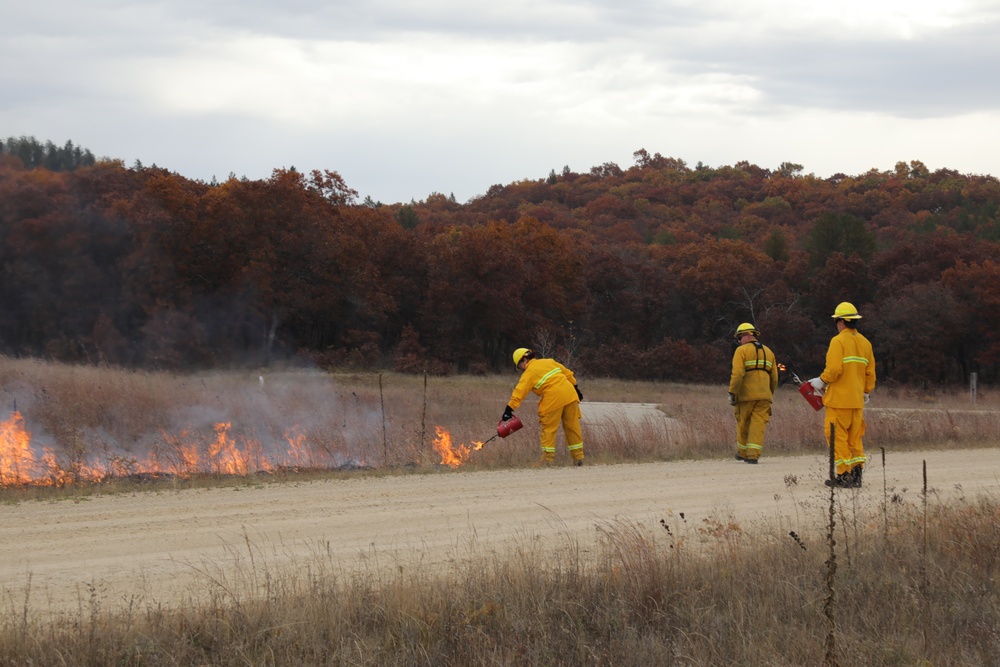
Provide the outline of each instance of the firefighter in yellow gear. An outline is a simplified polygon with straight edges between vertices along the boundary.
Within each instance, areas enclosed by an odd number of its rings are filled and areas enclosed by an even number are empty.
[[[826,356],[825,367],[820,376],[809,381],[818,390],[823,391],[823,403],[825,407],[824,432],[828,445],[833,446],[837,477],[833,482],[827,480],[827,485],[855,488],[861,487],[863,466],[866,461],[863,446],[863,436],[865,431],[864,408],[876,383],[875,361],[872,346],[868,339],[857,331],[857,322],[861,317],[854,305],[843,301],[837,306],[833,315],[839,333],[831,339]],[[830,443],[830,424],[834,425],[834,443]]]
[[[736,421],[737,459],[756,465],[762,453],[766,426],[770,419],[772,398],[779,382],[778,365],[772,350],[758,341],[759,332],[751,323],[741,323],[734,334],[739,346],[734,353],[729,388],[730,402],[733,406]]]
[[[541,462],[554,462],[558,427],[562,424],[567,447],[575,465],[582,465],[584,457],[582,434],[580,424],[581,415],[580,402],[583,397],[578,387],[574,373],[568,368],[555,360],[546,358],[536,358],[534,351],[527,348],[518,348],[513,354],[513,361],[522,374],[503,413],[502,420],[506,421],[531,391],[539,396],[538,413],[541,430]]]

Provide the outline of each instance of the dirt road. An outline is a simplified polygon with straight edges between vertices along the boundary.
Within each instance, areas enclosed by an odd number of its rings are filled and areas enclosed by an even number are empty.
[[[553,546],[571,536],[586,548],[594,542],[600,526],[628,520],[655,529],[660,519],[675,521],[681,512],[690,526],[709,518],[734,518],[742,523],[775,522],[806,537],[821,540],[827,490],[821,483],[827,460],[819,453],[813,456],[766,458],[755,468],[734,460],[615,465],[482,472],[442,469],[439,473],[203,490],[163,491],[59,501],[25,502],[4,507],[0,538],[0,567],[3,613],[22,614],[26,605],[37,614],[132,605],[175,604],[205,588],[228,567],[248,565],[251,554],[257,567],[301,564],[318,555],[337,561],[346,571],[361,567],[440,567],[475,552],[481,556],[529,540]],[[887,487],[908,503],[919,503],[923,460],[927,462],[929,485],[940,499],[1000,493],[998,449],[887,454]],[[862,504],[877,507],[883,498],[883,468],[878,458],[866,470],[866,488],[837,494],[855,494]]]

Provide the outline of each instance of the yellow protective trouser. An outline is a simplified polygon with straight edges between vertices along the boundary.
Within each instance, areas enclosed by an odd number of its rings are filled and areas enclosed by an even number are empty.
[[[741,401],[735,405],[734,410],[736,421],[736,435],[738,452],[741,457],[754,460],[758,459],[762,453],[765,430],[771,415],[771,401],[767,400]]]
[[[564,406],[549,412],[539,414],[539,421],[541,428],[542,461],[554,461],[555,455],[557,431],[561,422],[567,446],[573,460],[580,460],[584,459],[583,442],[580,424],[581,413],[578,401],[574,401]]]
[[[865,423],[863,417],[863,408],[833,408],[829,406],[825,408],[824,427],[825,437],[829,446],[831,423],[835,426],[834,456],[837,474],[843,474],[866,461],[864,454],[862,438],[865,431]]]

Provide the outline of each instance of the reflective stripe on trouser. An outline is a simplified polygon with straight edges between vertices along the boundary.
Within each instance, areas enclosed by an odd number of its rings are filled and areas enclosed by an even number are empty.
[[[751,459],[758,459],[762,452],[766,427],[771,415],[771,401],[767,400],[737,402],[734,408],[736,422],[736,433],[738,453],[741,457]]]
[[[829,446],[830,425],[835,424],[835,432],[834,455],[837,474],[842,474],[852,470],[855,466],[865,463],[866,459],[864,454],[862,438],[865,431],[865,423],[863,417],[863,408],[837,408],[825,407],[824,434]]]
[[[539,415],[539,421],[541,428],[541,437],[542,459],[549,461],[554,460],[558,428],[561,422],[569,453],[574,460],[580,460],[584,459],[583,440],[580,425],[581,414],[578,400],[560,408]]]

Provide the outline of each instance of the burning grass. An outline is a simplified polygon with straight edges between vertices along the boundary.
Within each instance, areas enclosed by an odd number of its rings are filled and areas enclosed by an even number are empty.
[[[534,403],[530,401],[520,410],[526,428],[511,437],[481,444],[496,433],[495,423],[517,378],[513,375],[431,378],[390,374],[332,374],[302,370],[262,373],[240,372],[180,375],[64,365],[0,357],[0,494],[18,493],[32,487],[114,488],[129,483],[209,484],[225,478],[283,479],[299,470],[310,475],[364,470],[376,474],[402,470],[430,472],[442,467],[480,469],[526,466],[538,459],[538,427],[533,417]],[[612,418],[598,428],[585,428],[587,461],[605,463],[728,456],[733,448],[733,419],[723,386],[701,386],[580,378],[589,401],[654,403],[671,421]],[[964,393],[913,394],[897,390],[876,393],[868,414],[867,446],[901,449],[932,446],[995,446],[1000,432],[1000,406],[994,394],[981,389],[975,407]],[[822,446],[821,419],[789,386],[779,389],[765,444],[765,456],[812,452]],[[567,463],[566,449],[559,444],[556,463]]]
[[[449,571],[386,570],[346,573],[320,550],[308,561],[278,568],[249,540],[231,550],[232,568],[203,570],[199,587],[209,595],[176,610],[138,602],[113,613],[101,610],[97,595],[82,596],[78,616],[42,622],[27,609],[7,609],[0,619],[0,665],[48,664],[359,665],[801,665],[983,665],[1000,663],[1000,553],[1000,505],[994,497],[946,504],[897,506],[890,515],[856,516],[839,539],[841,556],[836,579],[835,661],[829,662],[823,637],[830,631],[824,612],[826,557],[822,534],[792,535],[719,517],[692,525],[680,515],[669,515],[650,525],[622,521],[601,526],[599,551],[587,554],[569,537],[555,555],[528,538],[503,553],[479,553],[475,544]],[[849,517],[854,512],[849,499],[838,510]]]

